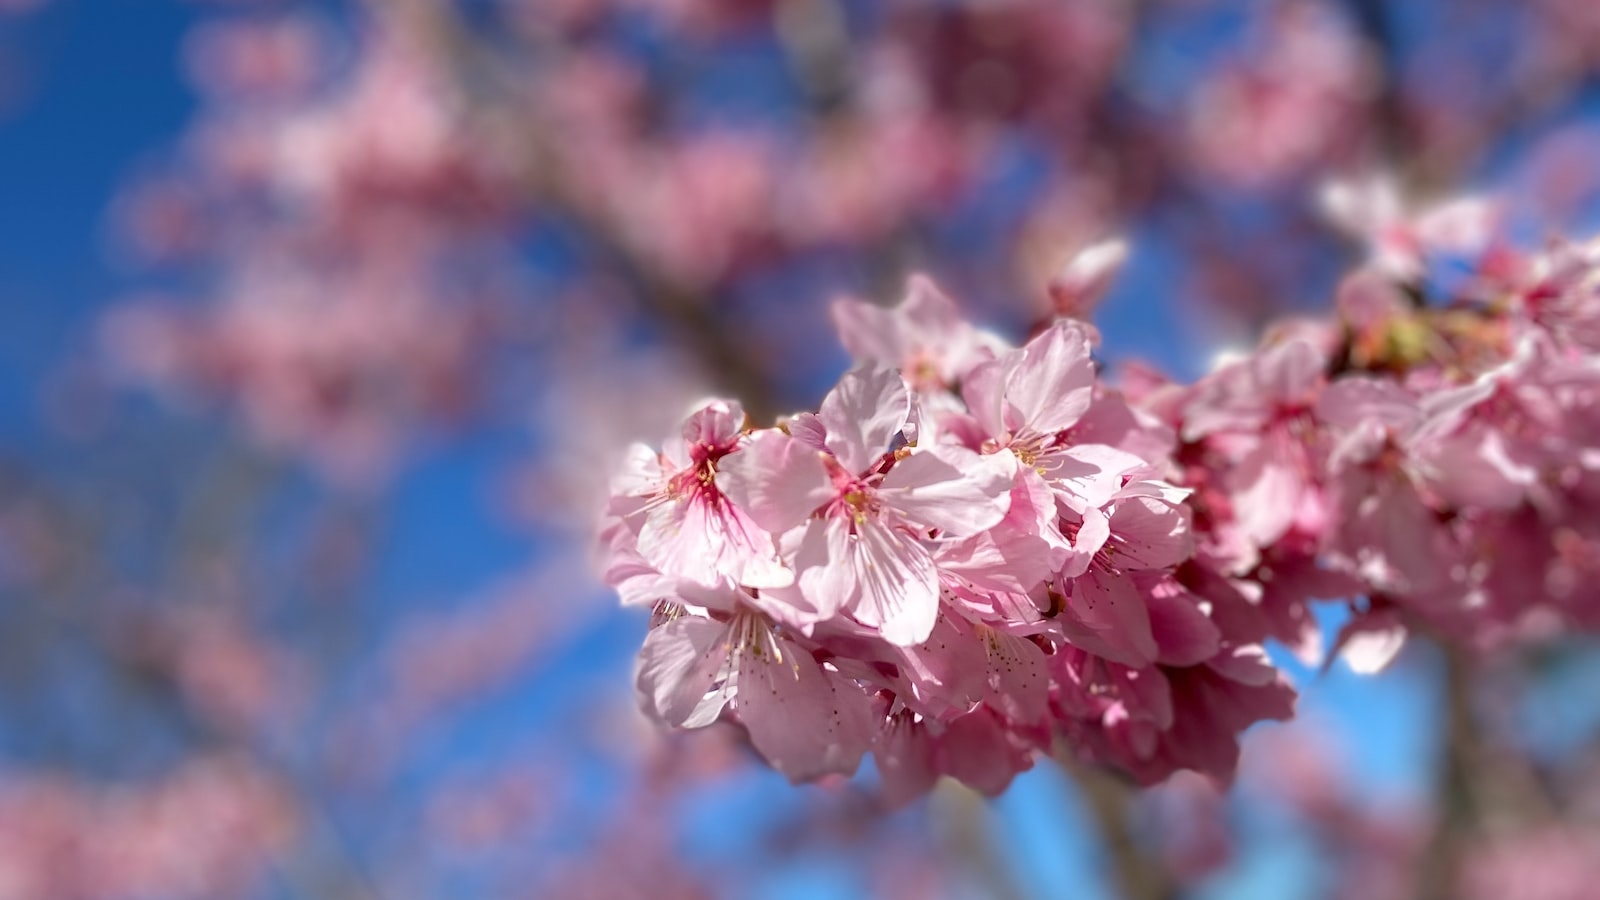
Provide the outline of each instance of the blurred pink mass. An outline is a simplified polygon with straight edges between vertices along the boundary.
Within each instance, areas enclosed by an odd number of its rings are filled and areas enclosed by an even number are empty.
[[[1521,900],[1578,900],[1591,895],[1600,875],[1600,835],[1591,828],[1551,828],[1514,834],[1475,849],[1473,857],[1467,866],[1462,896],[1471,900],[1517,896]]]
[[[199,900],[248,891],[294,837],[297,815],[292,798],[276,779],[238,758],[199,759],[152,783],[118,787],[89,785],[46,774],[23,779],[9,774],[0,786],[0,896],[10,900],[69,897],[91,900],[154,896]]]
[[[191,78],[199,88],[217,91],[227,98],[238,98],[248,101],[302,95],[320,75],[327,53],[325,43],[329,40],[316,21],[307,17],[285,17],[277,20],[210,23],[192,32],[186,49]]]
[[[1187,125],[1194,161],[1210,176],[1247,185],[1277,182],[1316,171],[1336,170],[1356,162],[1379,82],[1366,48],[1348,24],[1326,6],[1316,3],[1286,3],[1275,6],[1250,46],[1215,70],[1196,90],[1189,102]]]
[[[467,311],[446,309],[418,280],[422,273],[385,264],[331,278],[269,264],[243,275],[226,300],[198,316],[174,305],[129,307],[107,321],[106,339],[126,374],[180,391],[238,392],[247,426],[268,446],[305,452],[333,473],[354,481],[391,467],[400,435],[414,416],[453,414],[464,400],[476,324]]]

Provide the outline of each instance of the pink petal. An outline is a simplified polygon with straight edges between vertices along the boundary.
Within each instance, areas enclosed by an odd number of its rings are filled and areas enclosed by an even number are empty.
[[[1007,366],[1010,361],[1009,355],[980,364],[971,370],[961,384],[962,397],[973,418],[987,436],[998,437],[1007,431],[1004,412]]]
[[[874,520],[856,525],[856,534],[850,534],[850,522],[839,518],[813,520],[795,560],[801,588],[819,608],[828,603],[840,604],[859,622],[879,631],[885,641],[898,646],[911,646],[925,641],[932,632],[939,610],[938,576],[929,553],[913,536]],[[826,540],[825,552],[818,554],[818,533]]]
[[[801,440],[777,430],[765,430],[754,434],[742,449],[719,460],[716,485],[759,526],[774,534],[780,534],[802,523],[831,496],[831,481],[819,453]]]
[[[1081,577],[1072,582],[1072,595],[1065,609],[1070,620],[1088,631],[1068,632],[1069,637],[1084,641],[1084,647],[1111,660],[1138,668],[1153,662],[1158,654],[1147,608],[1132,579],[1125,575],[1108,572],[1095,565]]]
[[[909,329],[915,334],[927,340],[939,337],[952,338],[968,326],[955,302],[946,295],[933,280],[922,274],[914,274],[908,279],[907,295],[900,308]]]
[[[686,445],[707,447],[726,448],[735,443],[743,427],[746,415],[741,404],[734,400],[713,399],[706,401],[688,417],[682,429],[682,437]]]
[[[1047,288],[1055,315],[1087,319],[1123,266],[1128,256],[1127,244],[1120,240],[1109,240],[1087,247],[1075,254],[1056,276],[1050,280]]]
[[[1404,429],[1415,423],[1419,415],[1417,399],[1393,381],[1363,376],[1348,376],[1335,381],[1322,391],[1316,405],[1317,417],[1323,421],[1341,428],[1353,428],[1365,421],[1374,421],[1390,429]]]
[[[914,646],[896,649],[900,672],[906,679],[913,696],[900,698],[921,713],[941,717],[968,710],[983,699],[988,688],[986,661],[984,646],[971,626],[956,616],[941,615],[928,639]]]
[[[658,491],[664,486],[667,476],[662,470],[660,457],[656,450],[644,444],[636,442],[630,444],[609,488],[614,502],[627,498],[633,500],[635,504],[643,502],[641,498]],[[618,510],[617,515],[627,515],[628,511]]]
[[[934,554],[941,571],[952,574],[980,589],[1005,592],[1026,593],[1061,568],[1071,547],[1057,527],[1056,503],[1053,495],[1035,472],[1023,469],[1016,479],[1010,493],[1010,507],[1004,518],[994,527],[959,541],[941,543]]]
[[[810,653],[786,639],[772,636],[766,642],[759,636],[738,654],[736,710],[756,749],[776,769],[795,782],[811,780],[829,774],[853,774],[875,733],[869,699],[857,685],[816,663]]]
[[[1004,517],[1008,508],[1015,466],[1010,455],[981,456],[966,448],[946,445],[917,450],[896,463],[884,479],[878,493],[881,502],[900,513],[910,522],[925,527],[937,528],[948,537],[964,537],[994,526]]]
[[[909,712],[903,711],[889,718],[874,743],[873,750],[886,799],[891,807],[898,808],[926,795],[938,780],[940,773],[936,765],[934,740],[925,724],[914,720]]]
[[[875,363],[899,366],[907,354],[907,335],[896,312],[877,305],[852,299],[840,299],[831,306],[831,316],[837,335],[850,356],[859,364]]]
[[[1273,432],[1239,463],[1230,480],[1233,496],[1233,504],[1239,528],[1258,546],[1270,545],[1285,534],[1296,517],[1306,485],[1305,474],[1294,454],[1283,446],[1288,439]]]
[[[680,727],[691,721],[707,724],[714,720],[727,700],[723,695],[709,693],[728,662],[728,626],[710,619],[693,616],[681,616],[653,630],[646,637],[636,664],[635,683],[641,706],[649,714],[669,724]]]
[[[1135,408],[1120,394],[1107,392],[1096,397],[1090,409],[1070,431],[1074,444],[1104,444],[1135,455],[1148,463],[1163,464],[1174,452],[1177,437],[1172,428],[1146,410]]]
[[[1158,660],[1162,665],[1183,667],[1200,664],[1215,656],[1220,648],[1222,635],[1216,624],[1199,608],[1197,598],[1172,579],[1164,578],[1146,590],[1145,598],[1154,638],[1159,649]]]
[[[1148,723],[1161,731],[1171,727],[1178,711],[1175,706],[1171,690],[1172,686],[1162,668],[1154,665],[1140,668],[1113,665],[1108,668],[1117,687],[1117,695],[1122,698],[1123,713],[1136,722]]]
[[[1063,562],[1058,576],[1063,580],[1076,579],[1086,573],[1100,551],[1108,541],[1111,533],[1108,517],[1099,509],[1089,509],[1083,516],[1073,543]]]
[[[1045,435],[1071,428],[1087,411],[1092,403],[1095,370],[1090,353],[1089,331],[1080,322],[1060,321],[1032,340],[1022,350],[1022,358],[1010,368],[1005,385],[1008,430],[1016,433],[1024,427],[1038,434]]]
[[[790,417],[784,424],[788,433],[808,447],[819,452],[826,452],[827,429],[815,413],[803,412]]]
[[[639,535],[639,554],[662,573],[711,584],[726,578],[753,587],[777,587],[792,583],[793,575],[780,560],[772,536],[712,490],[698,491],[681,500],[664,502],[651,510]]]
[[[1110,446],[1094,444],[1081,444],[1047,452],[1036,461],[1043,476],[1068,507],[1080,513],[1088,509],[1102,507],[1111,501],[1123,488],[1125,475],[1146,470],[1144,459]]]
[[[1124,568],[1161,569],[1175,566],[1192,555],[1194,547],[1188,508],[1147,497],[1132,497],[1118,502],[1109,522],[1116,564]]]
[[[1355,673],[1363,675],[1375,674],[1385,669],[1398,655],[1404,647],[1409,632],[1392,609],[1358,616],[1344,626],[1335,642],[1334,655],[1344,660]]]
[[[980,625],[980,630],[988,656],[988,669],[991,692],[990,703],[1015,722],[1032,723],[1041,720],[1046,712],[1050,679],[1045,669],[1046,659],[1042,650],[1029,640]]]
[[[1326,360],[1321,352],[1309,341],[1297,338],[1270,347],[1252,362],[1264,400],[1293,403],[1309,400],[1321,380],[1326,367]]]
[[[818,417],[827,430],[826,446],[851,474],[861,474],[888,451],[892,439],[908,422],[911,406],[911,395],[898,372],[892,368],[856,368],[843,376],[838,384],[823,400]]]
[[[1234,648],[1209,660],[1206,666],[1230,681],[1253,686],[1263,686],[1275,682],[1279,677],[1278,670],[1272,666],[1263,648],[1255,645]]]
[[[1497,432],[1486,429],[1475,429],[1462,434],[1434,439],[1414,446],[1416,468],[1446,503],[1461,507],[1480,507],[1495,510],[1509,510],[1521,504],[1540,475],[1535,468],[1518,464],[1508,455],[1503,436]]]
[[[1032,755],[1018,747],[1010,738],[1002,722],[986,706],[980,708],[947,724],[939,742],[941,767],[946,773],[985,795],[995,796],[1003,792],[1018,773],[1032,767]]]

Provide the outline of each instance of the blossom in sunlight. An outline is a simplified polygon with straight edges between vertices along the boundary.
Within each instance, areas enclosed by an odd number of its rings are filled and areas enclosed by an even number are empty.
[[[1239,732],[1259,719],[1288,717],[1294,693],[1261,655],[1253,618],[1216,615],[1217,604],[1176,580],[1195,548],[1186,489],[1172,483],[1174,432],[1098,382],[1092,325],[1064,318],[1015,349],[972,328],[929,280],[918,277],[900,308],[884,310],[851,301],[834,307],[843,340],[862,358],[812,412],[787,417],[776,428],[750,428],[732,401],[707,401],[663,449],[638,448],[615,486],[604,538],[608,578],[627,602],[652,604],[656,619],[640,656],[637,683],[642,709],[668,726],[699,727],[726,717],[742,724],[759,754],[795,781],[853,771],[863,752],[873,752],[889,799],[907,802],[945,775],[997,794],[1060,735],[1083,757],[1115,763],[1145,782],[1190,767],[1223,779],[1232,774]]]
[[[1185,769],[1228,780],[1238,764],[1238,734],[1255,722],[1291,718],[1295,693],[1261,648],[1273,638],[1314,664],[1328,646],[1309,604],[1343,599],[1355,613],[1331,645],[1358,672],[1381,670],[1419,625],[1484,647],[1533,630],[1552,615],[1580,626],[1599,621],[1600,499],[1600,366],[1582,324],[1595,313],[1587,256],[1565,245],[1519,260],[1485,237],[1473,293],[1438,308],[1406,300],[1403,291],[1420,270],[1368,267],[1341,289],[1340,320],[1292,322],[1189,387],[1144,378],[1127,397],[1102,382],[1092,352],[1099,334],[1085,322],[1062,317],[1016,348],[978,332],[927,279],[914,279],[903,305],[890,311],[849,300],[834,307],[843,342],[862,359],[812,412],[752,431],[729,401],[707,403],[662,451],[640,449],[612,504],[626,523],[606,530],[610,578],[628,601],[654,603],[659,619],[640,662],[645,710],[668,724],[706,724],[725,714],[744,724],[759,752],[794,779],[850,770],[869,746],[891,799],[910,799],[945,774],[994,793],[1059,738],[1079,757],[1115,765],[1145,784]],[[773,724],[804,720],[813,727],[791,734]]]

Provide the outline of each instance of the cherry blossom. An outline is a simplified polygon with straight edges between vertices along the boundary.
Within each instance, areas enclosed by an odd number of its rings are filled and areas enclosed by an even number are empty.
[[[1063,318],[1017,349],[979,336],[930,280],[917,278],[900,307],[886,311],[850,300],[834,308],[843,341],[863,359],[823,399],[818,411],[786,417],[776,428],[750,429],[732,401],[709,401],[663,449],[635,448],[614,490],[602,541],[609,579],[626,602],[651,604],[655,620],[640,655],[637,682],[642,710],[665,725],[695,729],[725,718],[741,723],[758,753],[795,781],[853,772],[863,752],[873,753],[889,800],[905,803],[946,775],[992,795],[1064,736],[1075,755],[1120,766],[1144,782],[1190,767],[1222,779],[1232,775],[1239,733],[1257,720],[1289,716],[1294,692],[1263,658],[1258,644],[1270,631],[1255,618],[1230,612],[1178,576],[1196,548],[1187,489],[1173,483],[1175,432],[1098,381],[1092,325]],[[1308,386],[1287,376],[1277,379],[1298,403]]]

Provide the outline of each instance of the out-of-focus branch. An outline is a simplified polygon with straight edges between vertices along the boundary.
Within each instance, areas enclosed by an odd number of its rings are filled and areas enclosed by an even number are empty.
[[[949,829],[947,840],[952,850],[981,880],[987,895],[998,900],[1023,900],[1027,895],[995,851],[992,829],[986,819],[988,808],[982,796],[953,780],[946,780],[940,785],[934,798],[944,810],[943,822]]]
[[[1522,827],[1554,817],[1553,803],[1534,772],[1520,759],[1495,743],[1484,731],[1475,708],[1476,661],[1462,648],[1441,640],[1443,702],[1446,724],[1442,737],[1435,791],[1435,821],[1432,839],[1419,866],[1418,896],[1427,900],[1444,900],[1456,896],[1456,882],[1469,845],[1476,835],[1500,825]]]
[[[765,424],[778,412],[772,377],[755,352],[716,313],[712,297],[669,283],[613,236],[614,229],[599,220],[572,191],[576,181],[565,172],[556,152],[546,144],[544,124],[532,119],[521,131],[524,185],[542,211],[578,224],[588,239],[587,246],[599,257],[596,268],[609,272],[628,285],[644,313],[664,325],[703,362],[716,387],[739,396],[752,419]],[[454,8],[437,0],[406,0],[392,4],[368,2],[370,16],[398,27],[444,59],[469,88],[462,92],[469,102],[487,95],[491,100],[504,88],[507,97],[516,98],[519,85],[503,84],[504,74],[494,63],[491,50],[478,46],[469,27],[458,19]]]
[[[844,11],[837,0],[782,0],[776,11],[776,21],[779,38],[791,67],[806,92],[814,113],[825,115],[847,101],[852,90],[851,49]]]
[[[1159,862],[1148,856],[1135,837],[1131,813],[1136,787],[1109,771],[1077,761],[1070,752],[1063,749],[1056,753],[1056,761],[1075,781],[1084,807],[1104,843],[1108,858],[1110,882],[1122,900],[1176,900],[1180,895],[1179,889]]]
[[[1393,167],[1406,157],[1409,129],[1400,79],[1399,50],[1395,33],[1387,14],[1383,0],[1349,0],[1350,14],[1372,48],[1378,92],[1375,98],[1374,122],[1378,151],[1384,158],[1384,164]]]
[[[1418,896],[1424,900],[1446,900],[1454,894],[1455,874],[1477,812],[1472,779],[1473,762],[1481,753],[1481,741],[1472,707],[1468,666],[1456,649],[1446,647],[1443,651],[1443,681],[1445,725],[1435,785],[1435,821],[1432,839],[1418,868]]]

